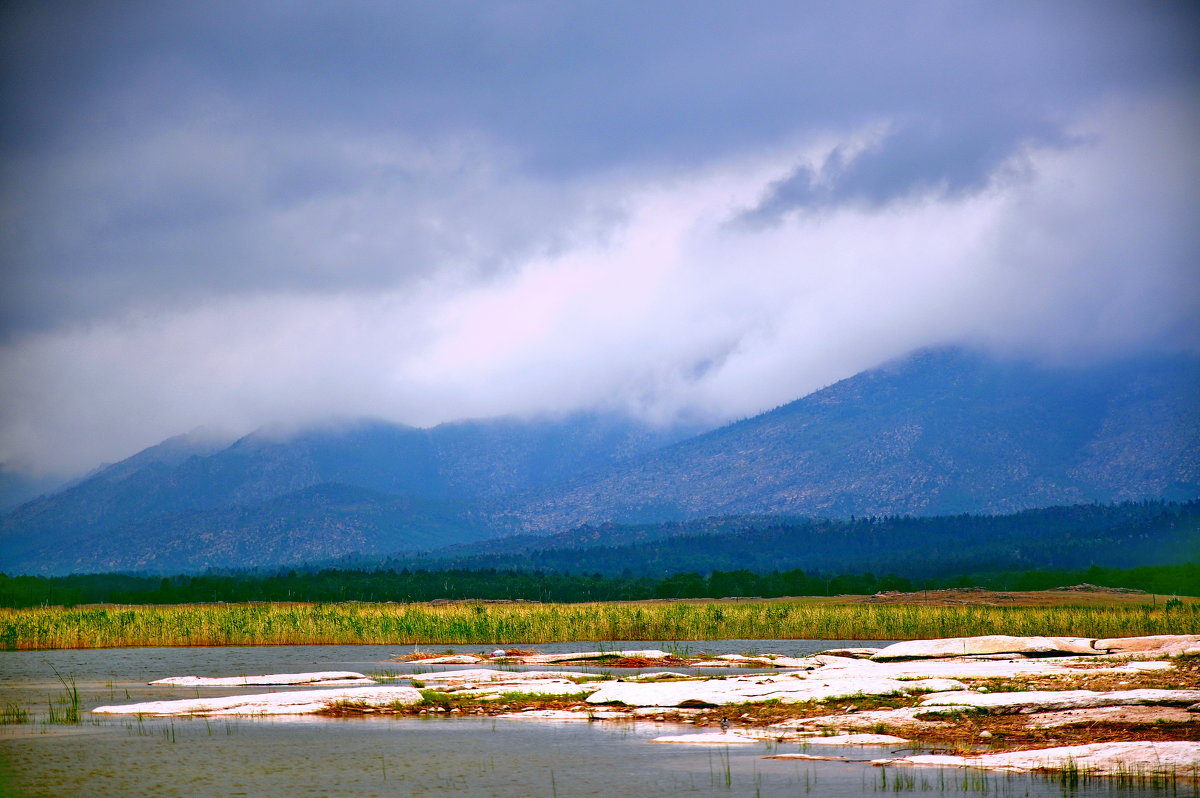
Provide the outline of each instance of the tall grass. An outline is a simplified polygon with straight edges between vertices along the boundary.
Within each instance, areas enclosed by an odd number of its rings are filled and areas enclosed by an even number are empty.
[[[56,699],[49,702],[48,707],[49,711],[47,723],[54,724],[79,724],[81,720],[81,705],[79,693],[73,676],[65,677],[56,670],[54,671],[63,687],[62,694]]]
[[[1200,605],[1168,609],[1137,608],[938,606],[910,605],[826,605],[794,602],[731,603],[476,605],[375,604],[365,603],[313,604],[189,605],[12,609],[0,609],[0,648],[40,649],[172,646],[386,644],[477,644],[595,640],[835,639],[916,639],[996,634],[1101,637],[1200,633]]]

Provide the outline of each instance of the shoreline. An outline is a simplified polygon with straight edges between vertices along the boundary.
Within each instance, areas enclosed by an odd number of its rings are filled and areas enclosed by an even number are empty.
[[[1131,772],[1164,745],[1174,768],[1190,779],[1200,772],[1200,635],[1118,639],[983,637],[910,641],[881,648],[841,649],[804,658],[729,654],[718,660],[727,667],[745,666],[756,673],[711,675],[666,670],[646,673],[647,661],[663,667],[692,668],[719,661],[653,650],[552,654],[507,650],[477,655],[431,656],[415,653],[398,659],[412,666],[457,667],[395,677],[411,684],[217,697],[96,707],[96,714],[187,716],[310,714],[335,718],[395,716],[432,718],[477,717],[531,721],[652,722],[693,727],[694,733],[657,738],[654,742],[703,745],[798,743],[802,745],[920,746],[922,753],[875,761],[880,765],[946,765],[1037,770],[1036,763],[1085,752],[1097,773]],[[247,677],[247,684],[299,684],[309,677],[352,679],[363,675],[341,672]],[[564,670],[518,670],[522,667],[579,667],[604,667],[604,673]],[[162,683],[203,683],[203,677],[173,677]]]

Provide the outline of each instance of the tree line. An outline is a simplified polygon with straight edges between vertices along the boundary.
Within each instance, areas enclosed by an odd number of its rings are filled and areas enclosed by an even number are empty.
[[[211,602],[295,601],[306,602],[424,602],[436,600],[524,600],[561,603],[689,598],[821,596],[977,586],[995,590],[1040,590],[1085,583],[1107,587],[1136,589],[1159,595],[1200,596],[1200,566],[1192,562],[1175,565],[1129,568],[1045,569],[913,579],[887,574],[830,574],[799,569],[764,572],[741,570],[679,573],[666,577],[564,573],[492,569],[408,570],[404,569],[288,571],[271,574],[215,574],[157,577],[110,573],[53,577],[0,575],[0,606],[13,608],[49,605],[113,604],[169,604]]]

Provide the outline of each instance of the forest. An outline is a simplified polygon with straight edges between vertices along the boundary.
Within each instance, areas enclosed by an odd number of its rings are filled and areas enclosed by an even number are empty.
[[[270,575],[258,574],[157,577],[116,574],[73,575],[64,577],[0,576],[0,606],[11,608],[97,604],[173,604],[215,602],[424,602],[440,600],[520,600],[558,603],[693,598],[863,595],[884,591],[906,591],[960,587],[983,587],[994,590],[1040,590],[1082,584],[1141,590],[1158,595],[1200,596],[1200,567],[1195,563],[1125,569],[1094,567],[1072,570],[1035,570],[912,580],[891,575],[857,574],[826,574],[795,569],[760,573],[744,570],[681,573],[664,578],[496,570],[346,570],[292,571]]]

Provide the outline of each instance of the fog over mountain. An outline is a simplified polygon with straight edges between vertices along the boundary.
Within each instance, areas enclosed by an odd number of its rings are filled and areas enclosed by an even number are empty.
[[[86,2],[61,4],[16,0],[0,7],[0,264],[0,493],[9,503],[193,429],[225,444],[265,427],[297,430],[335,419],[369,418],[419,428],[466,418],[619,415],[667,432],[677,423],[709,427],[760,413],[919,348],[955,344],[1055,365],[1085,366],[1200,351],[1198,17],[1195,4],[1084,2],[783,4],[528,2],[275,4]]]
[[[1200,356],[1142,357],[1113,364],[1054,368],[957,349],[926,350],[860,374],[766,413],[698,435],[682,427],[666,431],[618,415],[579,414],[557,419],[503,419],[442,425],[428,430],[370,421],[291,431],[260,431],[223,448],[185,437],[168,441],[0,518],[0,572],[159,571],[286,566],[351,557],[372,558],[459,546],[460,556],[481,542],[526,531],[553,537],[560,548],[591,537],[581,525],[683,521],[724,516],[755,516],[768,526],[782,519],[993,514],[1054,505],[1196,499],[1200,489]],[[1020,561],[1019,551],[1046,550],[1018,526],[1000,548]],[[1177,552],[1180,540],[1149,540],[1127,529],[1142,552]]]

